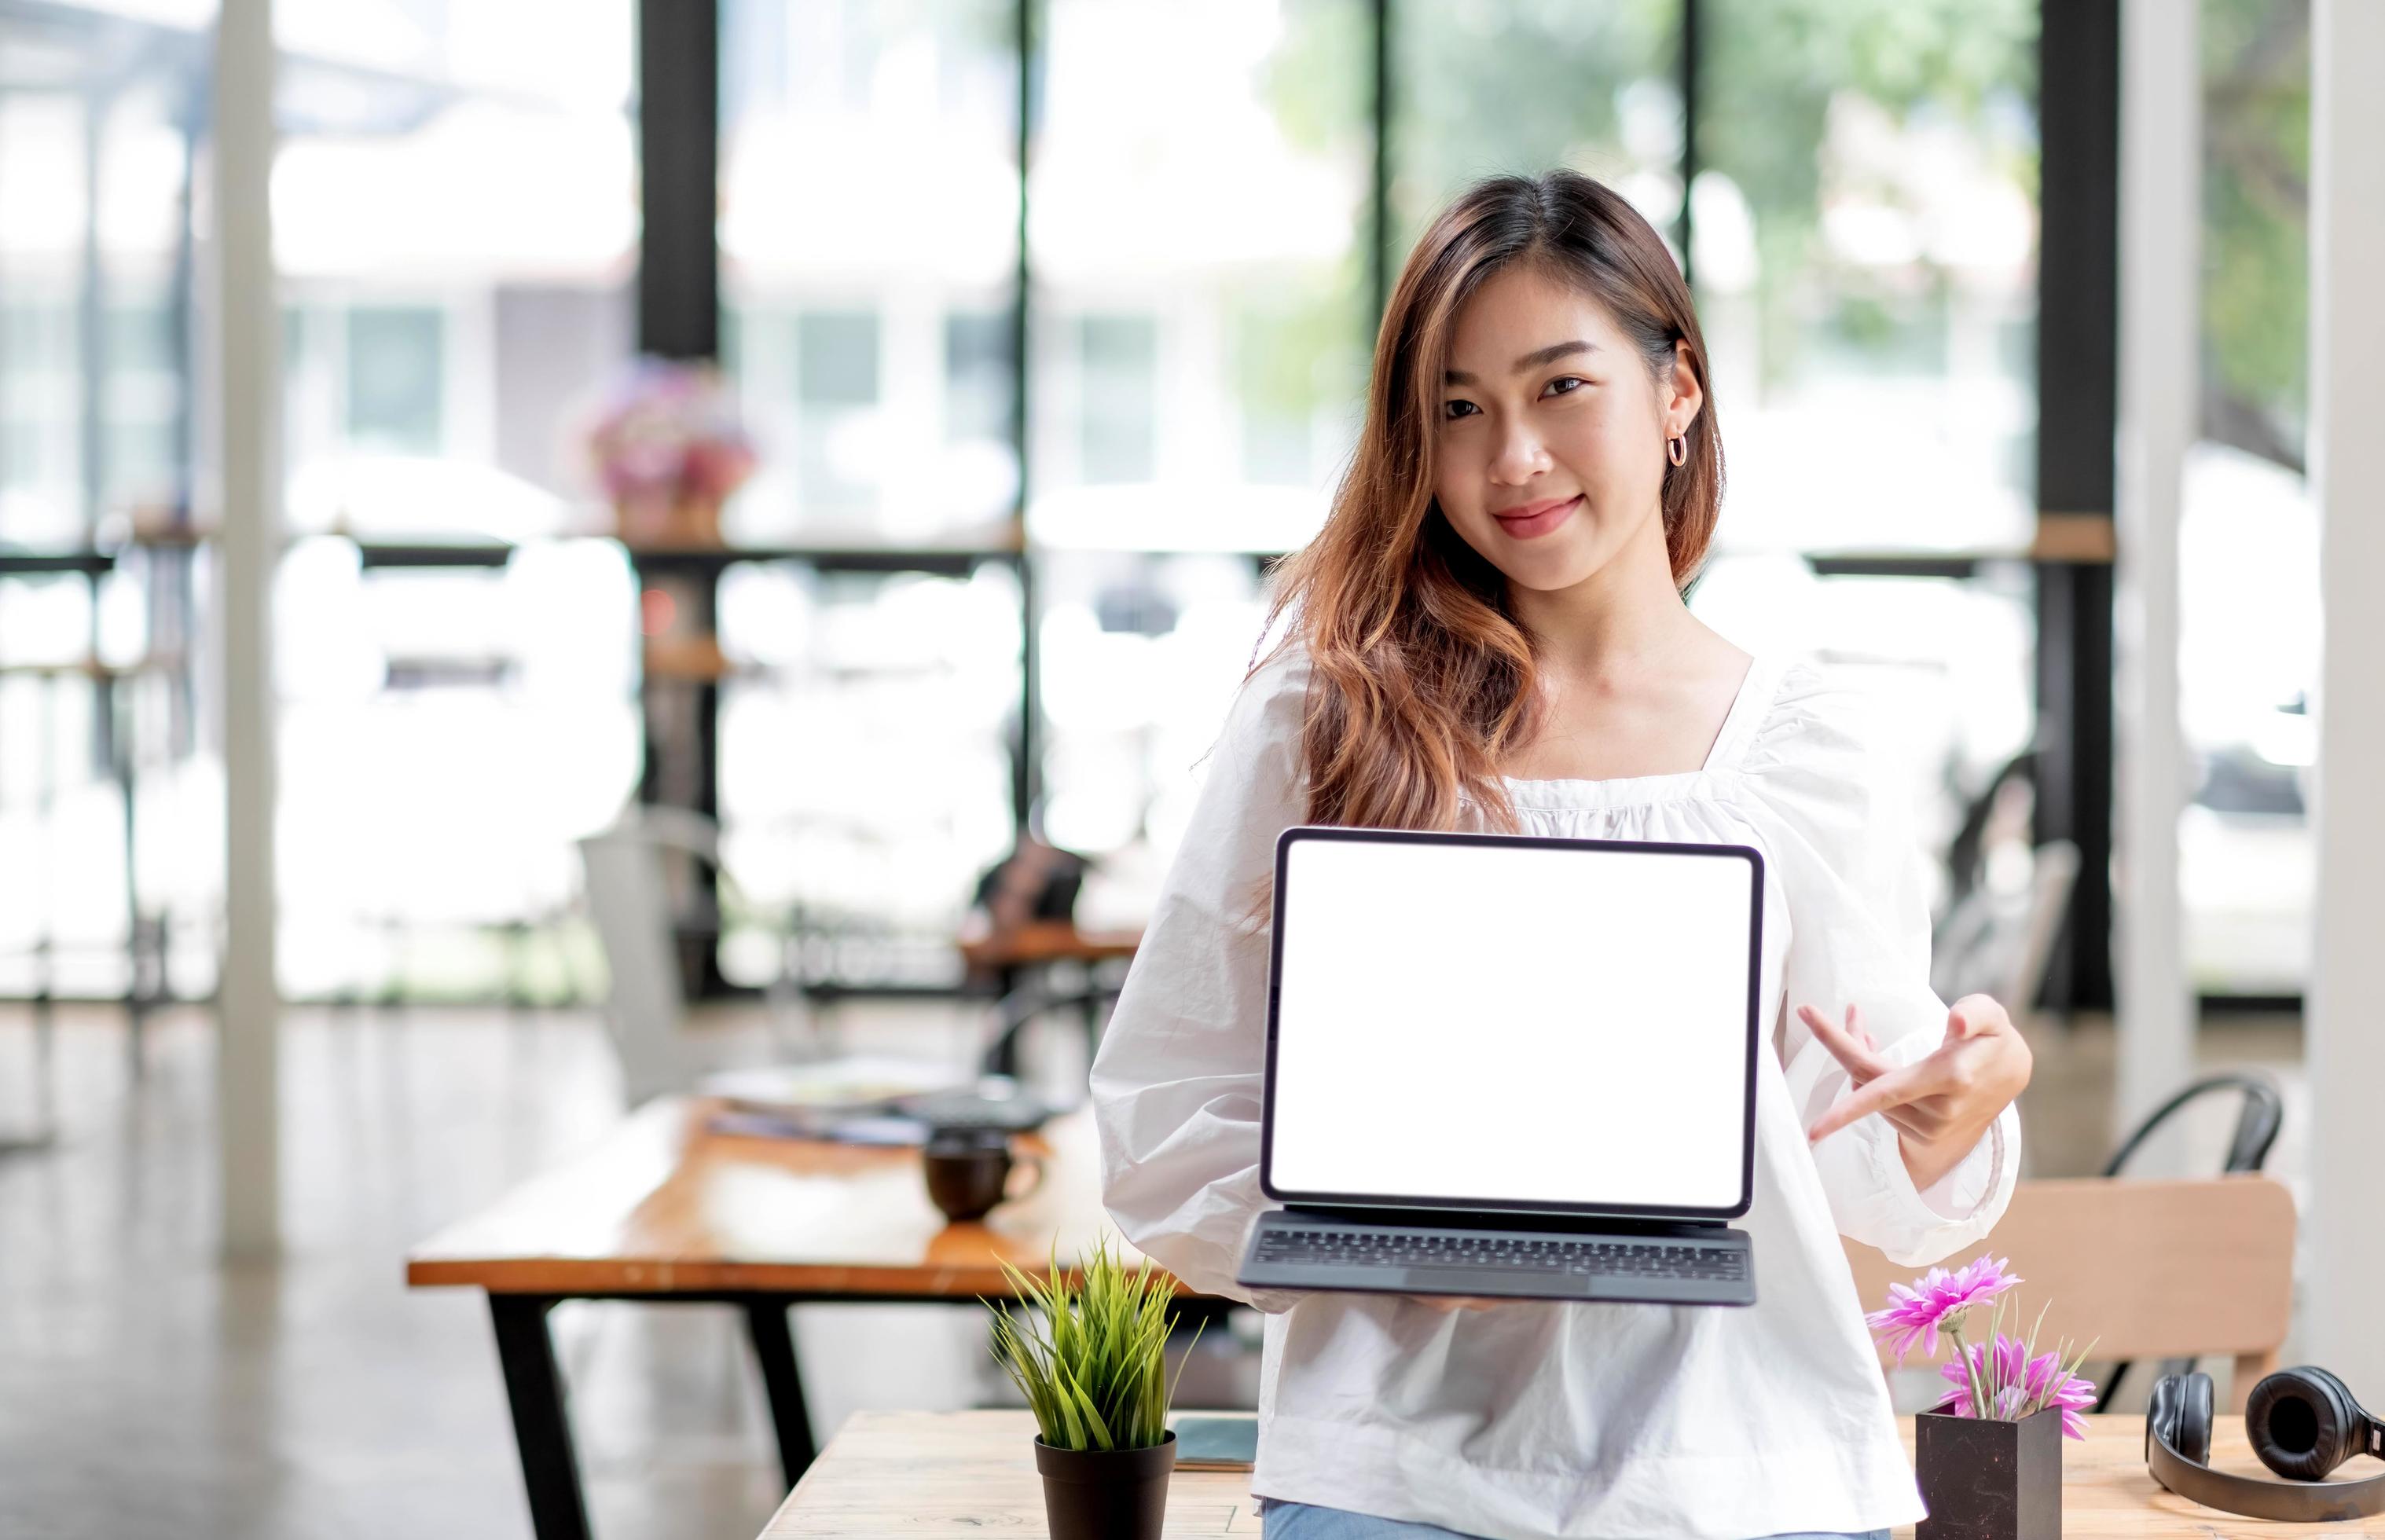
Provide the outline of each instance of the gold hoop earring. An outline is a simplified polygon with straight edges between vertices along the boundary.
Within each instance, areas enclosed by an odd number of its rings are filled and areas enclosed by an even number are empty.
[[[1667,444],[1667,455],[1670,463],[1677,467],[1685,465],[1687,454],[1685,435],[1670,437]]]

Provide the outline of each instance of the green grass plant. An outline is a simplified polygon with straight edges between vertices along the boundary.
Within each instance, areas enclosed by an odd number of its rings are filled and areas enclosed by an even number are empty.
[[[1166,1375],[1165,1349],[1170,1335],[1175,1279],[1145,1260],[1131,1272],[1104,1236],[1070,1279],[1059,1265],[1055,1249],[1046,1279],[1037,1279],[1005,1262],[1003,1268],[1023,1308],[1015,1316],[1008,1302],[983,1301],[993,1312],[992,1351],[1027,1398],[1045,1445],[1070,1451],[1115,1451],[1150,1447],[1165,1441],[1168,1410],[1175,1387]]]

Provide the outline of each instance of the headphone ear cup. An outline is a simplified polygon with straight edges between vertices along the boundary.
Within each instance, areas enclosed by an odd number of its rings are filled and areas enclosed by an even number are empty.
[[[2210,1375],[2198,1371],[2183,1375],[2178,1438],[2173,1442],[2179,1452],[2198,1466],[2209,1464],[2215,1411],[2215,1392]]]
[[[2145,1420],[2145,1453],[2149,1464],[2154,1460],[2154,1447],[2157,1442],[2166,1442],[2175,1447],[2177,1417],[2180,1375],[2173,1374],[2159,1375],[2150,1393]]]
[[[2264,1465],[2279,1475],[2300,1481],[2318,1482],[2361,1449],[2366,1422],[2347,1386],[2329,1371],[2313,1366],[2300,1366],[2271,1373],[2256,1384],[2247,1397],[2245,1422],[2248,1442]]]

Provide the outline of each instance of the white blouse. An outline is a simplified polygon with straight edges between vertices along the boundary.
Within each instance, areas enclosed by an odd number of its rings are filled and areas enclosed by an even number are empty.
[[[1761,1055],[1751,1236],[1760,1299],[1752,1309],[1523,1302],[1445,1313],[1401,1296],[1249,1291],[1234,1282],[1247,1227],[1267,1202],[1258,1184],[1267,940],[1263,898],[1279,832],[1303,820],[1298,745],[1308,665],[1295,649],[1245,681],[1208,763],[1196,807],[1092,1071],[1108,1210],[1128,1238],[1195,1290],[1250,1301],[1267,1312],[1255,1495],[1437,1525],[1494,1540],[1665,1535],[1734,1540],[1796,1531],[1854,1532],[1914,1522],[1925,1515],[1841,1245],[1842,1234],[1917,1267],[1984,1236],[2007,1206],[2019,1161],[2018,1122],[2010,1106],[1954,1172],[1922,1194],[1904,1169],[1893,1127],[1874,1114],[1810,1147],[1803,1130],[1849,1087],[1849,1075],[1784,1006],[1811,1003],[1836,1015],[1850,1002],[1892,1062],[1914,1063],[1942,1044],[1948,1009],[1929,987],[1929,922],[1918,853],[1856,699],[1806,665],[1756,659],[1702,769],[1612,780],[1507,781],[1525,834],[1751,844],[1766,855],[1763,997],[1772,1002],[1774,1054]]]

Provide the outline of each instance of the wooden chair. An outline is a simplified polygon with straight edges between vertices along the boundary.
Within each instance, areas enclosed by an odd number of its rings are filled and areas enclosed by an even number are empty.
[[[2100,1175],[2118,1178],[2134,1154],[2166,1124],[2191,1103],[2212,1095],[2234,1092],[2241,1097],[2239,1117],[2221,1167],[2222,1174],[2260,1172],[2280,1129],[2283,1116],[2282,1098],[2273,1080],[2262,1072],[2218,1073],[2190,1083],[2145,1118],[2129,1134],[2107,1161]],[[2108,1412],[2134,1361],[2124,1358],[2112,1362],[2100,1382],[2093,1411]],[[2182,1373],[2191,1367],[2191,1359],[2156,1360],[2154,1374]]]
[[[2006,1212],[1986,1241],[1933,1264],[1954,1269],[1982,1254],[2006,1258],[2022,1284],[2006,1297],[2026,1303],[2020,1332],[2046,1303],[2046,1329],[2082,1345],[2094,1338],[2097,1360],[2229,1355],[2236,1366],[2224,1410],[2241,1412],[2251,1385],[2274,1369],[2291,1321],[2295,1212],[2288,1189],[2264,1175],[2246,1174],[2191,1180],[2065,1179],[2020,1182]],[[1846,1240],[1845,1248],[1866,1311],[1883,1307],[1889,1285],[1927,1271],[1895,1264],[1869,1247]]]

